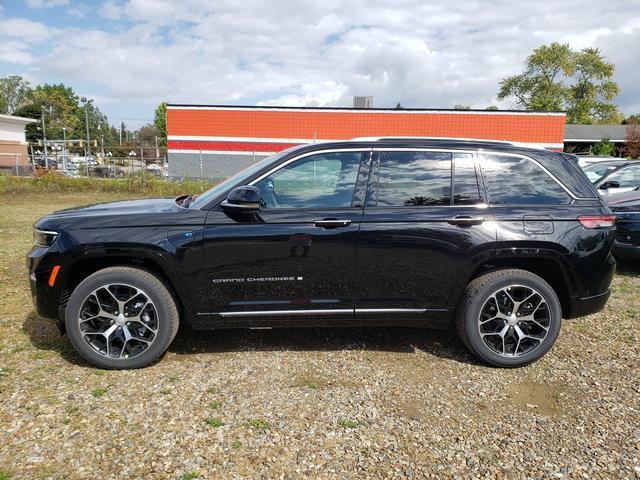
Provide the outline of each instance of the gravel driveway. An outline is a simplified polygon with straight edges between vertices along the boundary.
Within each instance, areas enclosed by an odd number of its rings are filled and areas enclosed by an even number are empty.
[[[0,480],[23,478],[187,478],[595,478],[640,479],[640,266],[622,264],[614,282],[614,294],[606,309],[597,315],[566,322],[554,349],[537,364],[517,370],[492,369],[476,362],[449,333],[403,328],[181,332],[162,361],[144,370],[122,372],[95,370],[75,355],[66,338],[36,316],[30,301],[23,257],[31,242],[31,223],[46,211],[108,198],[104,196],[64,194],[52,200],[44,195],[1,201],[0,218]]]

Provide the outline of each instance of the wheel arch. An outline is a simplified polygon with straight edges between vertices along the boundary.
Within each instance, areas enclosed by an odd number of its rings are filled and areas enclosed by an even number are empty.
[[[512,268],[524,270],[532,273],[540,277],[548,283],[556,293],[560,302],[563,317],[567,314],[572,311],[572,298],[570,294],[570,290],[569,279],[563,266],[560,257],[556,258],[551,257],[533,258],[523,257],[525,258],[494,258],[488,262],[484,262],[476,268],[467,282],[467,284],[482,275],[493,271]]]
[[[193,307],[190,296],[181,286],[167,261],[160,255],[151,253],[135,252],[128,254],[120,252],[116,254],[107,254],[103,252],[88,252],[65,265],[61,270],[60,287],[61,291],[60,295],[58,315],[60,319],[64,319],[64,314],[68,300],[71,295],[80,282],[90,275],[105,268],[120,266],[136,268],[149,272],[158,278],[167,288],[175,299],[181,322],[188,324],[193,313]]]

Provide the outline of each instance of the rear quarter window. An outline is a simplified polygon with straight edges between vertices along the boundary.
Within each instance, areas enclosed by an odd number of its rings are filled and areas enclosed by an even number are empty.
[[[489,203],[496,205],[561,205],[570,203],[572,199],[566,191],[547,173],[538,165],[528,158],[512,155],[480,154],[480,161],[484,174]]]

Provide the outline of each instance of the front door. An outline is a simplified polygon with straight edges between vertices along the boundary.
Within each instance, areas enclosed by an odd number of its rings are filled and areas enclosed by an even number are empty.
[[[484,199],[484,194],[473,152],[450,152],[423,150],[381,149],[374,152],[370,184],[359,237],[357,267],[356,315],[371,318],[399,319],[404,316],[437,320],[440,316],[447,316],[451,308],[451,299],[456,297],[482,255],[491,255],[491,248],[483,252],[487,245],[494,245],[496,236],[495,226]]]
[[[209,213],[205,230],[205,248],[206,278],[209,294],[209,309],[213,320],[236,322],[246,319],[259,325],[259,318],[267,316],[272,324],[275,317],[285,320],[305,319],[353,318],[353,293],[355,277],[356,242],[364,204],[364,195],[371,153],[368,148],[345,151],[311,152],[285,163],[251,183],[261,189],[262,209],[254,214],[229,214],[220,209],[214,209]]]

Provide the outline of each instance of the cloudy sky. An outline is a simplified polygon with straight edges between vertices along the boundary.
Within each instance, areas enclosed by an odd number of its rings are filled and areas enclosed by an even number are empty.
[[[0,0],[0,76],[20,74],[35,84],[45,82],[70,84],[79,94],[93,97],[114,124],[122,120],[134,127],[152,119],[154,106],[162,100],[190,103],[350,106],[352,95],[373,95],[377,107],[393,106],[399,101],[406,107],[450,108],[459,103],[482,109],[492,104],[509,107],[494,100],[500,78],[520,71],[527,54],[536,47],[556,41],[567,42],[577,49],[595,45],[617,66],[615,78],[623,91],[615,101],[626,114],[640,112],[640,0],[537,0],[533,2],[498,0],[296,0]]]

